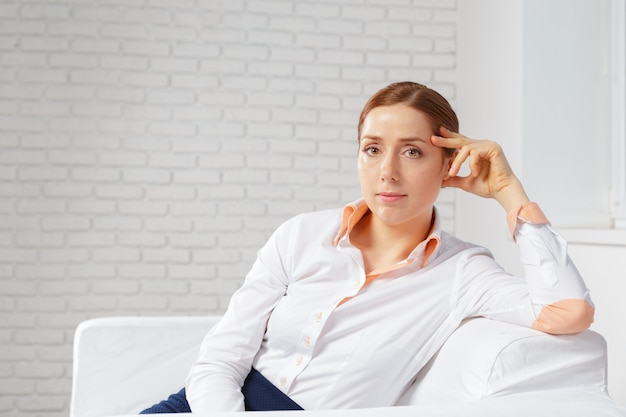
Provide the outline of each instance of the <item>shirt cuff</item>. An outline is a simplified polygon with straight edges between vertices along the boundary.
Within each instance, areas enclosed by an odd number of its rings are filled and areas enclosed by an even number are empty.
[[[545,215],[539,207],[537,203],[531,202],[522,205],[509,211],[507,218],[508,223],[511,234],[514,240],[520,226],[525,223],[536,224],[550,224],[550,223]]]

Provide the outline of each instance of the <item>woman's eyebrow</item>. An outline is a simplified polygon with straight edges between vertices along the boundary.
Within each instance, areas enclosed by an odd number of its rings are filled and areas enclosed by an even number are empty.
[[[415,142],[417,141],[425,143],[429,143],[430,142],[420,137],[407,137],[405,138],[400,138],[399,141],[402,142]],[[384,138],[378,136],[370,135],[365,135],[360,139],[363,140],[384,141]]]

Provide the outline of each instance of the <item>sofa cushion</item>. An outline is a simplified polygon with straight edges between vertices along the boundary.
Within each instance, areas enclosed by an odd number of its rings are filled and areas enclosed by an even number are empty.
[[[531,329],[482,318],[477,318],[465,321],[447,341],[437,354],[418,375],[415,382],[400,400],[399,405],[420,404],[433,404],[451,401],[472,401],[486,398],[540,390],[576,388],[582,386],[595,388],[599,391],[606,392],[606,341],[598,334],[589,330],[576,335],[554,336]]]

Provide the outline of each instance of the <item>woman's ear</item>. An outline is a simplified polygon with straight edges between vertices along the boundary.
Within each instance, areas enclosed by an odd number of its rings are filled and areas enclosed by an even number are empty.
[[[458,149],[453,152],[451,156],[449,156],[445,162],[445,165],[446,173],[443,178],[444,182],[450,179],[449,171],[451,167],[454,160],[458,154]]]

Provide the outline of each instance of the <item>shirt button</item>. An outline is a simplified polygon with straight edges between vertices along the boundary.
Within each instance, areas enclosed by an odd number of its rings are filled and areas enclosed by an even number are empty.
[[[352,287],[354,289],[358,289],[360,287],[360,283],[358,281],[354,283]]]
[[[286,377],[281,377],[279,383],[280,387],[284,387],[286,384]]]
[[[308,347],[311,345],[311,338],[310,336],[306,336],[306,337],[304,341],[305,346]]]
[[[315,321],[317,322],[321,322],[321,321],[323,317],[323,312],[319,312],[316,314]]]
[[[296,361],[296,366],[300,366],[302,365],[304,360],[302,356],[300,356]]]

